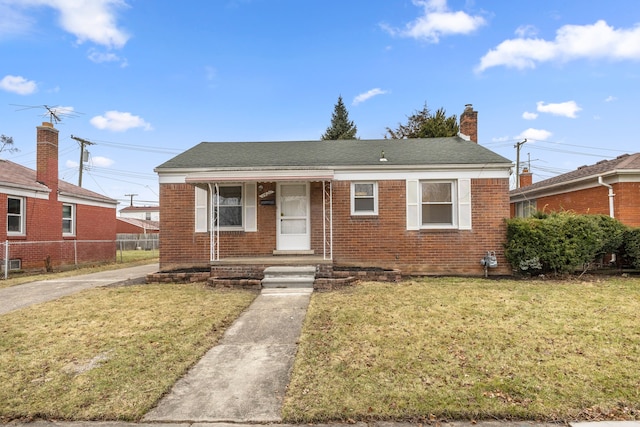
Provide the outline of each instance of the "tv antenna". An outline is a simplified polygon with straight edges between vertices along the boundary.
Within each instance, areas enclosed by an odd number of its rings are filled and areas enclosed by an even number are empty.
[[[20,108],[15,111],[19,111],[31,109],[44,109],[45,111],[42,116],[49,119],[49,123],[54,124],[60,123],[62,120],[62,118],[71,118],[79,116],[82,113],[75,111],[72,107],[52,106],[44,104],[42,105],[27,105],[9,104]]]

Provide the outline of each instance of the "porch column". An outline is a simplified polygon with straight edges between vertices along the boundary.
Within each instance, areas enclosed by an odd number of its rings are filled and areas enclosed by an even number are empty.
[[[322,181],[323,193],[323,260],[332,260],[333,233],[332,212],[332,181]]]

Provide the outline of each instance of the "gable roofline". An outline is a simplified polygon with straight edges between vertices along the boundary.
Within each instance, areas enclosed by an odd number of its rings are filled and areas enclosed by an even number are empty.
[[[566,192],[566,190],[573,190],[577,186],[585,188],[598,186],[598,177],[606,178],[613,176],[629,175],[640,174],[640,153],[624,154],[610,160],[602,160],[592,165],[582,166],[573,171],[532,184],[528,186],[515,189],[510,191],[510,196],[513,201],[544,195],[556,194]]]
[[[376,140],[299,141],[253,142],[203,142],[162,164],[153,170],[160,174],[171,172],[203,170],[292,170],[301,169],[324,170],[348,170],[362,168],[381,170],[396,168],[433,167],[469,166],[476,167],[511,167],[511,161],[475,143],[457,137],[392,140],[388,139]]]
[[[17,192],[19,191],[31,193],[46,193],[47,197],[38,197],[47,199],[52,190],[45,185],[37,181],[37,172],[34,170],[13,162],[6,160],[0,160],[0,191],[4,192],[3,187]],[[88,190],[62,180],[58,180],[58,185],[57,190],[59,196],[73,202],[85,201],[91,204],[98,203],[102,205],[117,205],[119,201],[89,190]]]

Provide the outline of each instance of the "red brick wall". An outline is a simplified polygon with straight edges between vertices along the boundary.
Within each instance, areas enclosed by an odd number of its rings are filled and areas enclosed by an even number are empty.
[[[487,179],[483,180],[472,180],[473,230],[406,230],[406,194],[404,181],[378,181],[379,207],[378,216],[363,217],[350,215],[350,182],[334,182],[334,264],[339,265],[353,265],[401,269],[403,274],[448,274],[481,275],[483,271],[480,260],[488,250],[496,251],[500,268],[490,270],[492,274],[510,274],[510,269],[503,256],[503,247],[506,230],[504,220],[509,215],[508,179]]]
[[[106,208],[80,205],[76,205],[76,235],[72,237],[62,237],[62,202],[30,198],[24,198],[26,206],[26,236],[6,236],[6,216],[3,223],[5,224],[0,232],[0,239],[10,241],[10,259],[22,259],[22,269],[28,270],[45,268],[45,261],[48,257],[53,268],[69,265],[111,261],[115,260],[115,208]],[[0,208],[5,216],[7,209],[7,195],[3,194],[0,197]],[[85,240],[108,240],[108,242],[81,242]]]
[[[504,220],[509,214],[508,179],[472,180],[473,230],[428,230],[406,231],[406,197],[404,180],[378,182],[379,212],[377,216],[350,216],[350,182],[342,181],[333,182],[333,258],[336,265],[368,267],[399,268],[405,274],[452,274],[483,275],[480,260],[488,250],[497,251],[499,268],[491,270],[491,274],[510,274],[510,269],[503,256],[503,246],[506,230]],[[165,271],[181,267],[209,265],[209,233],[194,233],[194,187],[188,184],[161,184],[160,189],[161,222],[160,243],[160,269]],[[258,232],[220,232],[220,257],[271,255],[276,246],[276,205],[258,205]],[[322,183],[311,183],[311,246],[316,254],[322,254],[323,247],[322,226]],[[265,192],[272,183],[262,183]]]
[[[121,220],[117,220],[116,227],[116,233],[131,234],[141,234],[145,233],[145,230],[143,228]],[[155,229],[151,230],[147,229],[146,232],[147,234],[157,234],[159,230]]]
[[[609,205],[608,188],[603,186],[598,186],[587,189],[581,190],[550,196],[537,198],[536,203],[537,209],[544,212],[563,211],[571,211],[580,214],[600,214],[609,215]],[[612,185],[615,196],[614,199],[614,216],[628,226],[636,227],[640,227],[640,183],[617,183]]]

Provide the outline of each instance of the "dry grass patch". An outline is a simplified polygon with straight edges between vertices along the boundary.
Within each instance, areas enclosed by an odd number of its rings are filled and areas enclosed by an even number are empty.
[[[179,285],[165,284],[93,289],[85,292],[0,316],[0,421],[38,418],[76,420],[139,420],[159,399],[218,339],[226,327],[254,300],[255,294],[244,291],[222,291],[210,289],[201,284]]]
[[[366,283],[337,292],[314,294],[309,308],[283,413],[287,422],[309,422],[384,419],[409,420],[449,419],[521,419],[553,421],[579,419],[640,419],[640,279],[619,279],[596,282],[559,283],[462,279],[426,279],[398,284]]]

